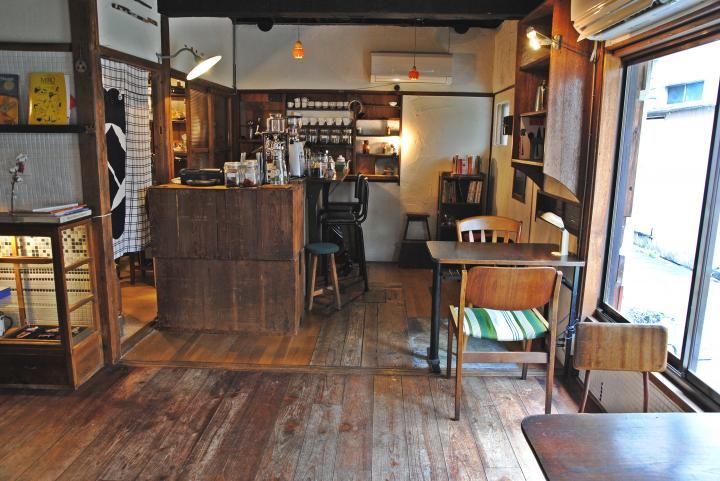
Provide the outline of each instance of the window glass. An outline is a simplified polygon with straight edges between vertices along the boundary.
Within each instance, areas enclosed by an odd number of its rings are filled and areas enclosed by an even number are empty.
[[[668,353],[680,360],[685,347],[695,341],[686,337],[687,318],[693,304],[703,300],[691,296],[704,201],[710,149],[714,130],[715,104],[687,106],[680,110],[668,111],[665,105],[701,99],[705,85],[717,91],[720,64],[706,60],[720,57],[720,42],[715,42],[628,67],[616,192],[610,249],[607,261],[604,302],[630,322],[666,325],[669,331]],[[720,310],[713,307],[714,325],[720,323]],[[714,370],[720,372],[720,357]]]

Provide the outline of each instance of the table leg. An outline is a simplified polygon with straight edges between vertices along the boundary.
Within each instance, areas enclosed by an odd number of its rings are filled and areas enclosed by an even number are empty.
[[[580,286],[580,267],[575,267],[573,273],[573,281],[572,285],[570,309],[565,338],[565,349],[564,372],[565,378],[569,377],[574,370],[572,367],[572,358],[571,354],[574,338],[579,321],[578,310],[578,302]]]
[[[441,265],[436,262],[433,265],[432,303],[431,322],[430,345],[428,349],[428,363],[433,373],[440,373],[439,354],[439,343],[441,288]]]

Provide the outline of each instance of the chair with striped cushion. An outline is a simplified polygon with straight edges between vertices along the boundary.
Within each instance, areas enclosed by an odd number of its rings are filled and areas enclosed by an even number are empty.
[[[462,362],[513,363],[524,363],[523,374],[528,363],[547,364],[545,412],[549,414],[551,405],[554,370],[558,302],[562,273],[550,267],[489,267],[479,266],[468,270],[462,269],[459,307],[450,306],[451,319],[448,324],[447,377],[451,376],[453,348],[453,336],[457,337],[457,358],[455,376],[455,420],[459,419],[460,400],[462,393]],[[467,337],[473,337],[503,342],[518,341],[525,343],[526,348],[522,351],[493,352],[466,352]],[[547,337],[547,352],[534,352],[527,348],[531,339]],[[549,303],[549,316],[547,321],[538,309]],[[460,330],[458,312],[464,312],[462,326]]]

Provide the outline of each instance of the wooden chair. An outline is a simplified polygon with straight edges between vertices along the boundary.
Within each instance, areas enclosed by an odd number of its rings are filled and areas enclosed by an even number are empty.
[[[462,367],[464,362],[517,363],[542,363],[547,365],[545,412],[550,413],[552,397],[556,343],[558,302],[562,273],[550,267],[483,267],[462,270],[459,309],[450,306],[450,320],[448,324],[447,377],[451,376],[453,333],[457,338],[457,360],[455,382],[455,420],[459,419],[460,402],[462,393]],[[548,352],[533,352],[528,350],[516,352],[465,352],[465,340],[467,336],[504,341],[523,341],[547,336]],[[547,321],[537,309],[549,303],[549,316]],[[459,322],[458,312],[464,312],[463,323]],[[468,302],[477,307],[467,308]]]
[[[458,242],[475,242],[479,233],[479,242],[491,242],[496,243],[500,239],[503,243],[518,242],[521,234],[522,222],[510,218],[497,216],[476,216],[459,220],[456,224]]]
[[[666,327],[658,325],[590,322],[583,322],[578,325],[575,341],[575,349],[573,361],[575,369],[586,370],[584,383],[585,389],[579,412],[584,413],[589,393],[591,370],[626,371],[637,371],[643,373],[643,412],[647,412],[649,399],[648,386],[650,372],[661,372],[665,370],[667,362],[668,333]]]

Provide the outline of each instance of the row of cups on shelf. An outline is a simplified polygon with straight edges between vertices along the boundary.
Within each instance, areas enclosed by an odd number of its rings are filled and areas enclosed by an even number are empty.
[[[348,126],[352,123],[352,119],[348,117],[322,118],[309,117],[302,119],[308,122],[303,125],[317,126],[334,126],[338,127],[343,126]]]
[[[310,100],[306,97],[300,97],[286,103],[289,109],[328,109],[332,110],[345,109],[349,109],[350,101],[318,101]]]

